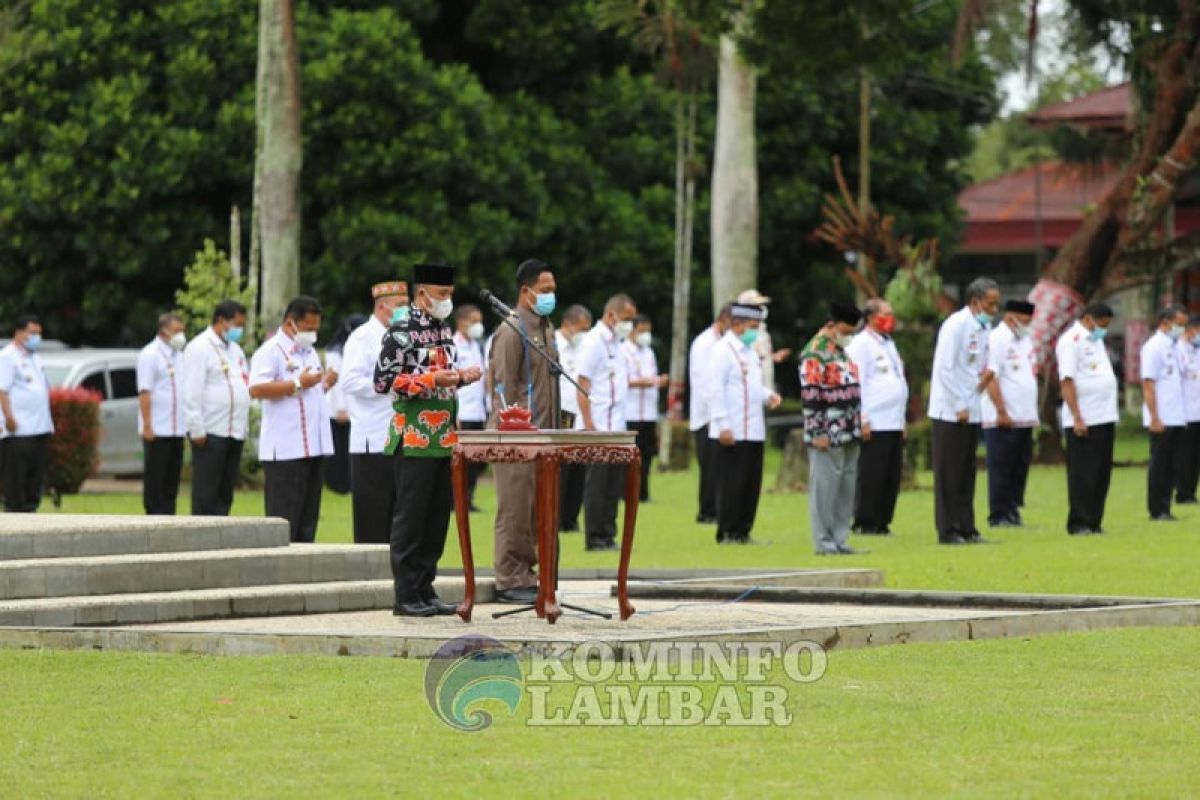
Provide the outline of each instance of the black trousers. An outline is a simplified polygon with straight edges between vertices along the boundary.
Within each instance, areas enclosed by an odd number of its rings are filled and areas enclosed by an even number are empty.
[[[699,466],[699,506],[698,517],[716,519],[718,514],[717,497],[717,467],[716,462],[718,446],[716,440],[709,439],[709,429],[707,425],[694,432],[695,447]]]
[[[645,421],[641,422],[627,422],[627,429],[636,432],[636,444],[641,454],[642,464],[639,499],[644,502],[649,500],[649,482],[651,462],[657,453],[658,445],[657,422],[653,421]]]
[[[349,450],[350,423],[331,419],[330,424],[335,454],[324,458],[323,473],[325,486],[335,493],[344,495],[351,491],[351,484]]]
[[[232,505],[234,491],[240,472],[240,463],[244,442],[234,438],[209,435],[203,447],[192,443],[192,514],[198,516],[228,516]]]
[[[184,437],[157,437],[151,441],[143,441],[144,460],[143,475],[143,505],[146,515],[175,515],[183,460],[184,444]]]
[[[623,495],[627,471],[627,466],[622,464],[589,464],[585,480],[584,499],[586,546],[607,545],[616,541],[616,520],[618,505]]]
[[[38,511],[43,490],[50,434],[32,436],[11,436],[6,438],[4,465],[5,510],[9,512],[30,513]]]
[[[1177,463],[1176,502],[1191,502],[1197,499],[1196,493],[1200,477],[1200,422],[1191,422],[1187,426]]]
[[[1097,530],[1101,529],[1111,477],[1116,426],[1114,422],[1102,425],[1088,426],[1087,436],[1078,437],[1070,427],[1065,430],[1069,508],[1067,522],[1068,531]]]
[[[353,532],[355,544],[388,544],[391,540],[391,535],[396,508],[395,498],[397,485],[395,471],[403,464],[403,455],[399,452],[394,456],[378,453],[354,454],[350,456]]]
[[[881,532],[888,529],[893,518],[900,487],[903,467],[904,437],[902,431],[873,431],[870,439],[861,442],[855,493],[855,507],[853,528],[860,531]]]
[[[583,504],[585,484],[587,472],[587,464],[563,463],[560,468],[560,485],[559,508],[560,531],[575,531],[579,530],[578,516]]]
[[[1033,432],[1031,428],[996,428],[984,429],[983,434],[986,445],[986,461],[988,473],[989,507],[989,525],[1004,522],[1018,522],[1020,518],[1020,509],[1028,474]]]
[[[467,469],[469,496],[469,505],[473,507],[476,486],[480,477],[487,468],[487,464],[482,462],[468,462]],[[477,431],[485,429],[485,422],[467,421],[460,421],[460,426],[462,430]]]
[[[1186,431],[1186,426],[1172,426],[1165,428],[1162,433],[1150,433],[1150,461],[1147,476],[1147,505],[1150,516],[1154,517],[1170,513],[1171,497],[1176,485],[1178,461],[1183,448]]]
[[[438,562],[443,554],[448,526],[453,507],[450,458],[405,457],[395,459],[393,468],[396,484],[396,507],[391,538],[391,559],[396,605],[432,599],[435,595],[433,587]]]
[[[976,476],[976,455],[980,426],[976,424],[964,424],[931,419],[932,450],[935,502],[935,521],[940,541],[952,535],[969,536],[977,534],[974,516],[974,499]]]
[[[262,462],[265,480],[264,493],[266,517],[283,517],[289,522],[290,541],[296,543],[311,543],[315,541],[322,497],[324,456]]]
[[[718,541],[748,541],[755,520],[761,492],[764,450],[763,442],[737,442],[732,445],[717,445],[716,469],[720,477],[718,488]]]

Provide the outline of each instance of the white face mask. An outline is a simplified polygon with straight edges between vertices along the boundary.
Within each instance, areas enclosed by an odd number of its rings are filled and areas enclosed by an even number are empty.
[[[838,346],[844,349],[852,343],[853,337],[852,335],[844,334],[837,334],[836,339]]]
[[[1018,323],[1013,325],[1014,336],[1018,339],[1022,339],[1028,336],[1030,328],[1028,325],[1023,325]]]
[[[186,335],[182,332],[178,332],[171,336],[168,342],[172,349],[178,352],[183,350],[186,345]]]
[[[474,322],[468,327],[467,334],[468,338],[474,341],[477,341],[483,338],[484,334],[484,327],[482,322]]]
[[[1173,325],[1167,332],[1167,336],[1173,341],[1177,341],[1182,335],[1185,329],[1185,327],[1181,325]]]
[[[584,332],[580,331],[572,334],[570,338],[571,342],[574,347],[579,347],[583,341],[585,336]]]
[[[294,340],[299,347],[304,348],[310,348],[315,345],[319,334],[315,331],[297,331],[294,336]]]
[[[637,346],[645,348],[650,346],[652,341],[652,336],[650,332],[643,332],[638,334],[634,337],[634,341]]]
[[[614,331],[618,339],[624,340],[628,338],[634,329],[634,325],[632,321],[618,321],[614,327]]]
[[[440,300],[435,300],[430,296],[431,307],[428,312],[437,319],[443,320],[450,316],[453,310],[453,304],[452,300],[448,298]]]

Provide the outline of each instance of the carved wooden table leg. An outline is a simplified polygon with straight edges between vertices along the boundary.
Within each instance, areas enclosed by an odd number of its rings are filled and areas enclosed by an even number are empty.
[[[470,622],[475,599],[475,578],[470,530],[469,511],[469,494],[467,474],[467,460],[461,452],[454,451],[451,460],[451,474],[456,520],[463,566],[464,586],[464,599],[457,609],[457,613],[464,622]]]
[[[552,625],[563,612],[557,602],[556,591],[557,572],[556,565],[557,508],[559,467],[559,459],[552,454],[544,454],[537,460],[536,499],[539,570],[538,615],[547,619]]]
[[[628,600],[627,587],[628,574],[640,496],[642,464],[640,452],[635,451],[634,457],[627,470],[625,498],[625,509],[618,576],[618,604],[622,621],[626,620],[635,613],[635,609]]]

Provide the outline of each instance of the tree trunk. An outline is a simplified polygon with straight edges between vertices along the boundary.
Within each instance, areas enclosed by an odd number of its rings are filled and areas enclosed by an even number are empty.
[[[809,475],[809,463],[807,447],[804,441],[803,427],[790,431],[785,444],[774,488],[775,492],[802,492],[807,490]]]
[[[1051,343],[1075,318],[1088,298],[1123,280],[1120,267],[1125,256],[1156,229],[1173,200],[1177,180],[1194,162],[1197,143],[1200,139],[1200,111],[1191,64],[1196,57],[1200,33],[1200,19],[1195,2],[1184,1],[1175,39],[1156,60],[1156,83],[1154,104],[1134,155],[1111,190],[1083,220],[1081,226],[1044,270],[1030,298],[1037,304],[1031,331],[1041,364],[1049,364]]]
[[[256,69],[255,116],[255,154],[252,190],[251,223],[248,263],[246,269],[251,299],[246,327],[252,336],[256,336],[260,302],[262,201],[263,159],[265,118],[266,114],[266,81],[269,50],[267,46],[270,36],[270,9],[272,0],[260,0],[259,17],[258,49]]]
[[[713,172],[711,221],[713,306],[715,314],[721,305],[734,299],[741,290],[754,287],[757,283],[758,199],[755,130],[756,71],[743,57],[734,38],[726,34],[720,41],[716,138]]]
[[[261,241],[262,253],[261,304],[264,326],[270,328],[279,323],[287,303],[299,290],[300,218],[300,179],[302,156],[299,60],[295,26],[294,0],[264,0],[263,9],[269,9],[263,151]]]
[[[693,160],[695,156],[698,100],[695,91],[679,94],[676,109],[677,138],[676,189],[676,243],[667,417],[660,440],[660,465],[665,469],[686,469],[690,455],[686,426],[678,424],[684,419],[684,398],[687,376],[688,330],[688,312],[690,304],[690,282],[693,248],[693,230],[695,199],[695,177],[693,173]],[[675,440],[681,437],[686,440],[682,446]]]

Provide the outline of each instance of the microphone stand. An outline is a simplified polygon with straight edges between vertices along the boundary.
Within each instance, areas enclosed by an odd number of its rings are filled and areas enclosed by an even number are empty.
[[[586,396],[590,395],[578,382],[564,371],[560,363],[540,345],[530,339],[523,327],[516,322],[517,314],[489,293],[486,299],[495,314],[518,335],[526,347],[535,352],[546,361],[550,373],[553,379],[564,378],[580,392]],[[560,602],[560,607],[610,620],[613,614],[571,604]],[[530,611],[536,609],[536,603],[492,613],[492,618],[496,619]],[[553,419],[556,426],[561,423],[561,392],[555,392],[554,414]],[[556,564],[560,562],[559,532],[555,530],[555,554]],[[555,592],[557,595],[558,587],[556,578]],[[555,569],[556,577],[559,571]]]

